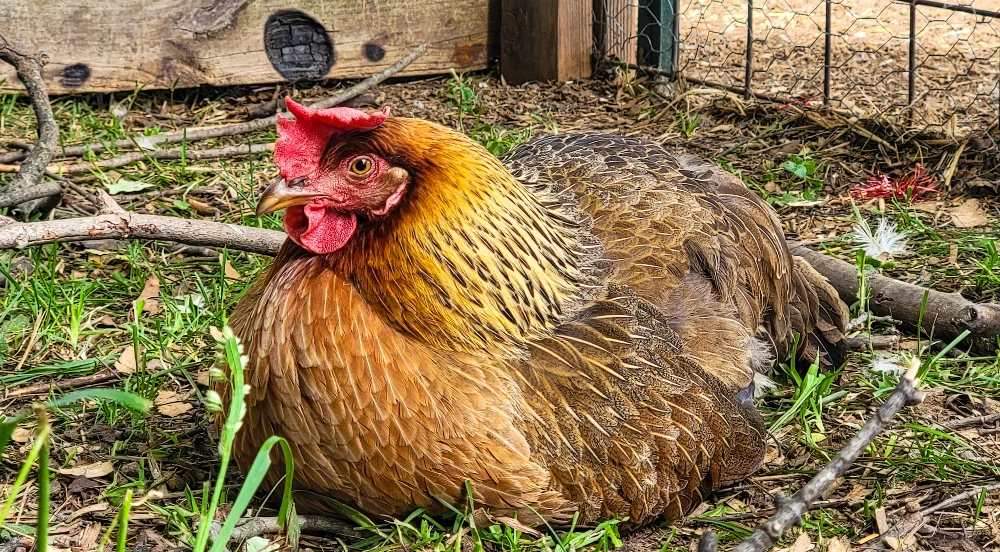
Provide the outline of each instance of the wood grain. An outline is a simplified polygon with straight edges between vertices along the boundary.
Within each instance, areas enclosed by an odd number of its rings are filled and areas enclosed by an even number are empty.
[[[264,48],[264,24],[278,10],[300,10],[324,27],[334,47],[334,63],[325,78],[362,78],[377,73],[421,43],[429,43],[428,53],[401,73],[414,75],[483,69],[487,66],[488,17],[490,0],[428,0],[418,3],[405,0],[154,0],[121,0],[117,2],[97,2],[90,0],[6,0],[0,3],[0,16],[7,37],[27,50],[44,52],[50,60],[43,75],[51,93],[107,91],[213,85],[222,86],[286,81],[270,63]],[[0,92],[23,91],[12,70],[6,67],[0,69]]]
[[[606,10],[605,14],[606,20],[603,26],[605,34],[606,56],[630,64],[635,64],[637,53],[638,19],[639,10],[637,0],[603,0]]]
[[[531,81],[563,81],[589,77],[591,73],[591,55],[593,43],[593,14],[591,0],[502,0],[501,45],[501,71],[507,83],[516,84]]]

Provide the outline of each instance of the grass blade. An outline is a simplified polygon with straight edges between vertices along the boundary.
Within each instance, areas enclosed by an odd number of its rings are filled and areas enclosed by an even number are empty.
[[[127,536],[128,522],[133,493],[133,489],[128,489],[125,495],[119,514],[119,526],[116,547],[116,552],[126,552]]]
[[[270,453],[273,447],[280,444],[284,454],[286,465],[285,485],[278,517],[279,521],[282,525],[286,525],[291,499],[293,462],[291,448],[286,440],[278,436],[272,436],[262,446],[246,475],[246,478],[226,520],[215,539],[210,552],[223,552],[227,545],[238,522],[249,505],[251,500],[263,481],[271,466]]]
[[[41,446],[39,450],[37,475],[38,497],[38,509],[36,531],[36,552],[46,552],[49,529],[50,515],[50,484],[49,461],[50,445],[48,437],[49,432],[46,432],[45,437],[40,439]],[[52,430],[47,415],[43,408],[35,408],[39,416],[39,424]]]
[[[51,432],[51,426],[46,426],[41,428],[36,438],[36,440],[22,466],[13,484],[9,489],[7,499],[0,510],[0,527],[4,524],[17,497],[20,489],[26,481],[31,467],[39,457],[43,445],[47,440]]]
[[[99,388],[75,391],[64,395],[61,398],[50,401],[44,405],[48,408],[53,408],[65,406],[81,400],[91,400],[96,399],[112,401],[137,411],[146,412],[152,407],[152,401],[135,394],[120,390],[112,389]]]

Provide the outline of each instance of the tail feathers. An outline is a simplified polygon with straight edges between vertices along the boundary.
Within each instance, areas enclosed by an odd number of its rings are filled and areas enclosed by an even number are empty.
[[[822,356],[822,362],[836,365],[842,363],[846,355],[845,331],[849,316],[847,308],[832,285],[803,258],[793,255],[793,264],[792,293],[790,304],[791,331],[801,334],[798,356],[801,360],[813,362],[818,354]],[[779,356],[788,356],[792,351],[779,352]]]

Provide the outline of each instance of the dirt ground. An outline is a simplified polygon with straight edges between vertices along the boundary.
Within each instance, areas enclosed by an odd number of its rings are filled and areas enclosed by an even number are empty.
[[[15,280],[0,289],[0,324],[24,316],[21,327],[0,326],[9,344],[0,373],[6,393],[111,368],[116,376],[107,385],[144,393],[158,405],[144,418],[99,405],[60,412],[55,421],[53,463],[61,470],[53,485],[56,548],[75,551],[95,549],[116,518],[124,489],[161,494],[131,508],[129,545],[158,552],[181,546],[190,536],[190,488],[198,493],[218,465],[215,438],[203,402],[207,372],[214,359],[208,327],[220,323],[234,296],[266,266],[267,258],[209,250],[120,242],[57,246],[0,255],[0,263]],[[424,117],[466,131],[489,146],[554,132],[604,132],[639,135],[719,161],[776,206],[788,236],[854,261],[856,248],[848,235],[856,221],[848,194],[877,172],[898,175],[920,163],[935,174],[941,194],[923,202],[862,202],[858,209],[868,221],[888,218],[908,233],[909,249],[879,270],[905,280],[992,301],[1000,288],[1000,263],[996,250],[998,163],[992,137],[969,139],[955,164],[956,143],[943,134],[900,144],[901,128],[877,123],[860,125],[834,113],[748,101],[708,87],[678,88],[642,78],[615,86],[600,81],[509,87],[486,75],[385,84],[353,103],[362,107],[391,104],[397,115]],[[925,377],[929,399],[900,417],[780,546],[794,551],[864,549],[887,527],[958,494],[1000,481],[1000,376],[997,359],[957,354],[939,360]],[[690,550],[703,530],[716,530],[725,548],[747,535],[774,509],[774,493],[793,493],[849,439],[895,386],[895,375],[871,370],[878,357],[883,367],[902,352],[930,357],[913,336],[904,336],[889,350],[856,354],[842,370],[807,374],[807,386],[794,380],[805,368],[777,370],[778,387],[760,403],[774,437],[760,473],[712,496],[700,509],[676,524],[643,530],[624,539],[627,550]],[[84,187],[143,181],[151,186],[115,195],[125,208],[145,212],[241,222],[251,220],[244,199],[274,174],[266,156],[185,165],[144,163],[75,178]],[[57,112],[70,144],[154,128],[157,132],[241,120],[244,108],[288,91],[265,86],[254,90],[202,91],[58,99]],[[1000,493],[975,494],[938,510],[906,543],[920,550],[986,550],[1000,547]],[[9,101],[0,122],[4,138],[30,140],[34,129],[25,104]],[[17,514],[0,540],[28,532],[34,521],[37,494],[29,489],[19,500]],[[22,432],[0,462],[0,480],[9,485],[28,452],[30,435]],[[430,544],[387,539],[374,548],[466,549],[471,543],[444,535]],[[160,308],[130,316],[130,303],[146,292],[155,276]],[[4,414],[21,413],[48,390],[43,393],[0,400]],[[802,95],[811,91],[761,73],[757,78],[781,94]],[[56,217],[85,215],[86,198],[69,193]],[[302,536],[304,550],[343,549],[336,539]],[[77,313],[79,335],[73,338],[71,325],[43,313]],[[331,93],[323,87],[306,87],[293,92],[304,99]],[[877,335],[899,335],[893,325],[879,322],[872,330]],[[52,282],[51,300],[30,282]],[[140,354],[122,365],[132,343],[141,343]],[[127,106],[124,118],[111,115],[120,104]],[[249,141],[267,141],[274,136],[264,132]],[[31,264],[33,276],[14,270]]]

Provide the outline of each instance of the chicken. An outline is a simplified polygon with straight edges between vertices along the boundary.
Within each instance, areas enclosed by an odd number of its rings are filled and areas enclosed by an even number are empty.
[[[626,516],[632,526],[682,516],[714,489],[746,477],[761,465],[766,433],[753,403],[754,389],[776,358],[789,354],[795,334],[804,335],[803,355],[835,345],[845,309],[828,283],[805,262],[790,255],[775,212],[727,172],[693,156],[673,154],[649,140],[607,135],[554,135],[531,140],[498,159],[464,135],[430,122],[344,108],[313,110],[287,100],[293,119],[281,119],[274,158],[281,175],[259,199],[258,215],[283,209],[287,239],[274,261],[236,306],[230,322],[249,355],[247,413],[233,453],[240,468],[248,469],[260,445],[273,434],[289,439],[294,453],[298,512],[332,512],[323,495],[377,515],[404,516],[418,508],[443,514],[442,501],[463,507],[468,480],[473,503],[496,514],[566,527],[577,512],[582,525]],[[284,469],[274,468],[267,481],[276,484]]]

